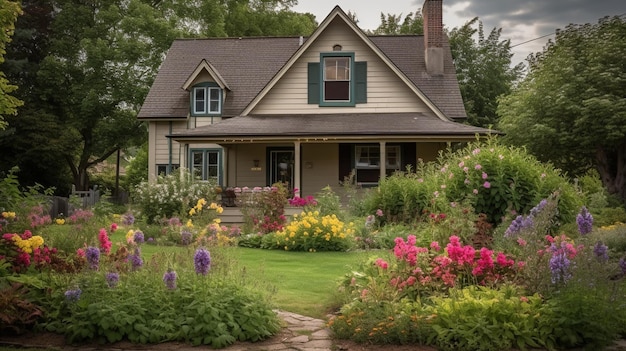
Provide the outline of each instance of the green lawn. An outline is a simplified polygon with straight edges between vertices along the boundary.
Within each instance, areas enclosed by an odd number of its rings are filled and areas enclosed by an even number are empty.
[[[294,252],[245,248],[237,248],[234,252],[236,258],[242,267],[245,267],[247,274],[260,279],[275,287],[275,301],[279,309],[318,318],[324,318],[331,309],[338,307],[337,284],[344,274],[357,267],[364,258],[374,254],[370,252]]]

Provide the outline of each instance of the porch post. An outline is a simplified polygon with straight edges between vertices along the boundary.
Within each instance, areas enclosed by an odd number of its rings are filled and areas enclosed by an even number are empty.
[[[298,190],[294,192],[294,196],[300,196],[301,190],[301,160],[300,156],[301,152],[301,141],[294,141],[294,181],[293,188]]]
[[[380,175],[379,182],[385,178],[386,176],[386,143],[385,141],[381,141],[379,142],[380,146],[379,148],[380,150],[380,158],[379,156],[380,162]]]

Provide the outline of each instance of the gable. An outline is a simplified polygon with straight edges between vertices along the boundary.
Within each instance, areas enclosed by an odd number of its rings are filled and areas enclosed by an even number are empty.
[[[340,18],[336,17],[292,65],[279,80],[254,107],[250,112],[251,115],[262,114],[286,114],[290,113],[301,114],[317,113],[322,114],[353,113],[372,113],[379,112],[383,109],[389,113],[412,112],[425,112],[431,110],[398,75]],[[354,54],[354,62],[367,62],[367,102],[350,108],[321,106],[317,104],[310,104],[308,100],[307,77],[309,63],[320,63],[320,53],[334,53],[333,46],[337,44],[341,45],[343,53]]]

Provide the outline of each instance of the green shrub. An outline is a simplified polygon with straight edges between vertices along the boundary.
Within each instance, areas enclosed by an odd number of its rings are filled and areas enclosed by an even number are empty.
[[[484,287],[471,286],[461,289],[453,289],[448,296],[441,296],[433,297],[427,309],[435,317],[430,321],[433,331],[428,342],[442,350],[491,350],[496,351],[514,348],[522,349],[544,347],[551,349],[555,346],[554,328],[542,300],[538,295],[524,296],[511,286],[505,286],[498,289],[492,289]]]
[[[385,212],[385,221],[410,223],[424,219],[423,213],[446,212],[452,203],[466,203],[473,208],[476,214],[485,214],[488,221],[493,224],[499,224],[510,212],[525,213],[542,199],[555,192],[559,192],[559,219],[564,223],[573,221],[582,202],[576,188],[555,169],[538,161],[523,150],[500,145],[494,138],[483,142],[475,142],[462,149],[442,154],[437,162],[419,166],[415,173],[407,172],[398,173],[381,181],[377,192],[372,192],[366,203],[370,212],[380,208]]]
[[[357,300],[343,306],[340,311],[339,315],[330,318],[329,325],[335,336],[340,339],[348,339],[365,344],[416,344],[425,345],[428,337],[433,332],[429,322],[430,316],[419,302],[404,299],[398,302],[383,301],[377,302],[369,302]]]
[[[109,343],[125,339],[135,343],[158,343],[168,341],[186,342],[195,345],[209,345],[215,348],[223,348],[237,341],[259,341],[272,335],[280,329],[280,323],[269,302],[267,294],[254,289],[240,278],[240,272],[225,252],[212,247],[210,269],[206,275],[195,273],[193,251],[170,255],[156,255],[141,268],[130,271],[120,270],[116,284],[111,285],[106,276],[117,266],[101,264],[98,271],[89,270],[79,275],[71,276],[54,274],[46,277],[48,281],[45,299],[46,321],[40,325],[45,330],[64,334],[71,343],[90,341]],[[165,274],[173,271],[176,275],[169,287]],[[67,298],[67,290],[76,297],[76,291],[81,291],[75,299]],[[109,262],[103,258],[100,262]]]

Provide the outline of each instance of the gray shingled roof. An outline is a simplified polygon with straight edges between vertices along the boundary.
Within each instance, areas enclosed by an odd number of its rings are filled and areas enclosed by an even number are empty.
[[[267,138],[324,136],[342,138],[347,138],[359,136],[419,137],[456,137],[464,139],[472,139],[478,134],[495,133],[486,129],[443,120],[432,114],[428,115],[421,113],[367,114],[345,114],[323,115],[316,114],[304,115],[271,115],[241,116],[222,120],[221,122],[169,135],[176,140],[204,140],[223,141],[229,139],[244,139]]]
[[[202,39],[181,39],[174,41],[166,57],[138,115],[138,119],[168,119],[187,118],[189,111],[189,93],[181,88],[184,83],[202,60],[206,59],[221,75],[231,89],[227,94],[223,112],[224,117],[238,116],[296,51],[299,47],[300,37],[267,37],[265,38],[224,38]],[[448,118],[462,118],[466,117],[450,52],[446,49],[445,66],[445,74],[441,76],[430,76],[425,72],[423,36],[373,36],[369,38],[405,74]]]

